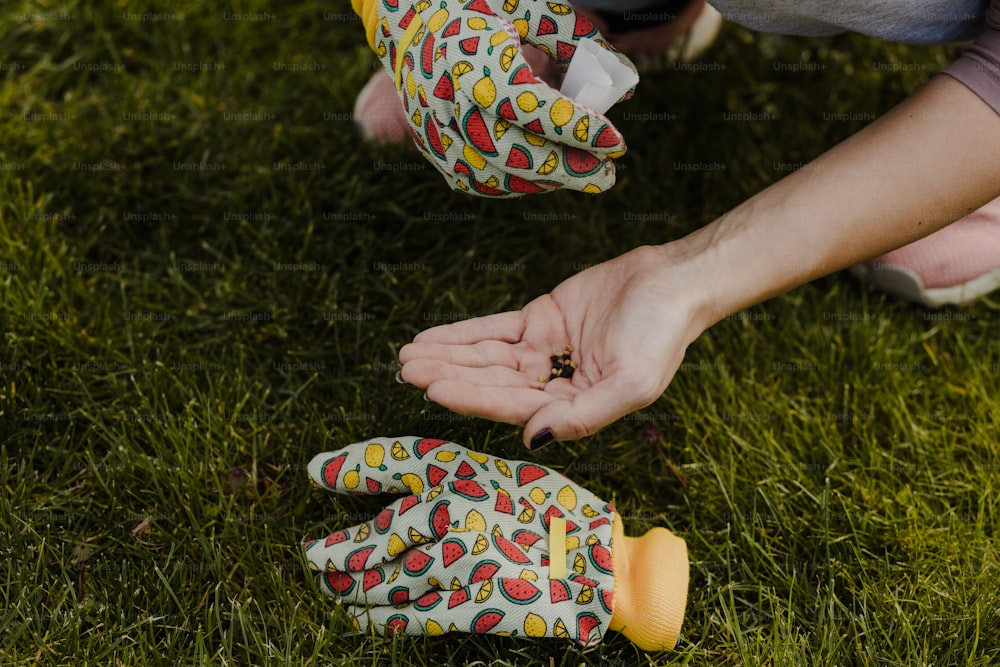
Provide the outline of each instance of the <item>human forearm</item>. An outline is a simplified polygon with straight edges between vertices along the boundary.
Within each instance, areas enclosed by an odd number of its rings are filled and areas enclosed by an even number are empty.
[[[810,163],[686,238],[660,247],[672,263],[685,273],[686,283],[705,285],[699,323],[706,327],[732,313],[824,275],[921,238],[971,212],[1000,193],[1000,117],[962,84],[942,75],[879,120]]]

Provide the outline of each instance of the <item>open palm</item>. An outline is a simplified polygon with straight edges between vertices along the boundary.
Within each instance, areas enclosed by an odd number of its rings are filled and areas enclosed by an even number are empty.
[[[422,332],[399,352],[403,380],[426,389],[428,399],[457,412],[525,426],[524,439],[529,448],[553,439],[574,439],[589,435],[628,413],[650,404],[664,391],[679,366],[687,345],[702,331],[693,325],[691,302],[682,286],[667,278],[669,267],[665,255],[656,247],[641,247],[570,277],[551,292],[533,300],[522,309],[439,326]],[[544,383],[538,377],[550,375],[552,354],[560,354],[567,344],[573,345],[577,368],[571,379],[557,378]]]

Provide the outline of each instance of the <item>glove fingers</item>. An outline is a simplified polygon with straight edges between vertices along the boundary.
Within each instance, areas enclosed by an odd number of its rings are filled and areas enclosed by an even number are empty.
[[[578,41],[583,38],[590,38],[600,42],[605,42],[595,23],[589,18],[576,12],[571,4],[537,0],[506,0],[497,14],[512,23],[521,41],[531,44],[546,54],[557,63],[565,66],[571,60]]]
[[[474,585],[498,577],[544,579],[547,575],[546,550],[529,548],[527,552],[510,542],[499,542],[486,533],[455,531],[439,542],[412,548],[394,562],[380,564],[362,572],[326,572],[321,580],[327,593],[351,604],[364,605],[396,605],[410,603],[432,591],[448,591]]]
[[[461,631],[472,632],[472,625],[469,621],[469,615],[475,616],[477,611],[468,603],[475,595],[470,585],[453,591],[430,591],[413,602],[399,607],[378,606],[374,607],[348,606],[345,610],[363,627],[367,625],[380,635],[424,635],[437,636],[452,631]]]
[[[525,136],[517,128],[511,129],[510,136],[498,146],[490,137],[501,138],[510,125],[509,121],[491,118],[492,129],[488,129],[486,118],[481,110],[473,107],[462,122],[467,127],[463,130],[457,120],[446,129],[438,124],[435,114],[427,113],[423,121],[422,133],[426,135],[425,155],[455,190],[477,195],[502,198],[551,191],[563,186],[567,178],[563,172],[551,173],[559,163],[553,158],[552,167],[534,171],[533,163],[543,161],[530,156],[528,141],[521,141],[521,146],[510,143],[515,135]],[[534,141],[541,146],[547,143],[542,137],[534,137]],[[506,156],[506,165],[500,157],[502,150]],[[443,113],[454,113],[450,108]]]
[[[604,179],[610,178],[604,189],[614,183],[613,168],[607,165],[608,158],[622,154],[626,148],[623,136],[606,117],[576,103],[536,77],[515,42],[502,32],[496,33],[506,38],[494,51],[509,54],[509,58],[492,56],[486,65],[459,68],[466,72],[455,78],[455,105],[448,104],[434,111],[440,117],[452,117],[455,123],[449,126],[453,132],[457,130],[466,142],[458,158],[474,169],[482,169],[481,163],[487,162],[522,179],[536,179],[536,189],[550,181],[567,186],[573,181],[593,180],[595,173],[604,172]],[[540,190],[530,190],[516,191],[526,195]]]
[[[556,179],[529,178],[531,173],[522,176],[512,172],[519,171],[500,167],[503,163],[494,158],[487,158],[472,147],[466,137],[461,137],[454,148],[456,158],[449,174],[447,164],[443,168],[443,172],[453,188],[471,194],[490,197],[507,198],[552,191],[567,185]]]
[[[511,609],[512,605],[495,592],[496,586],[492,579],[477,584],[450,591],[431,591],[407,606],[395,607],[349,607],[348,611],[362,626],[366,623],[380,634],[439,635],[453,631],[477,633],[522,633],[525,621],[533,613],[525,609]]]
[[[305,548],[307,558],[314,569],[357,572],[362,572],[376,563],[392,561],[413,546],[433,542],[444,536],[452,525],[449,510],[450,501],[446,499],[424,501],[421,496],[411,495],[400,499],[380,512],[373,520],[354,527],[335,531],[326,538],[307,543]]]
[[[532,524],[546,532],[550,515],[566,516],[580,510],[583,517],[570,517],[569,535],[577,531],[571,519],[576,518],[584,526],[600,514],[613,511],[612,507],[553,470],[530,462],[505,459],[470,450],[454,442],[415,436],[381,437],[355,443],[339,451],[318,455],[309,465],[310,475],[320,486],[341,492],[353,482],[355,491],[363,486],[370,493],[394,492],[402,482],[415,494],[425,494],[416,500],[424,505],[430,532],[419,531],[433,538],[442,538],[451,526],[471,531],[490,532],[500,526],[514,525],[522,529]],[[365,475],[365,483],[343,480],[344,476],[358,469]],[[449,509],[446,500],[458,500],[463,509]],[[402,507],[413,501],[398,501],[387,509]],[[392,514],[385,511],[378,518],[392,522]],[[388,534],[383,526],[371,533]],[[396,510],[396,520],[408,512]],[[440,501],[430,507],[425,507],[434,500]]]
[[[573,535],[580,527],[591,531],[599,523],[609,531],[607,519],[598,520],[598,516],[615,511],[612,507],[550,469],[528,462],[503,459],[469,450],[458,444],[442,440],[408,436],[397,438],[375,438],[350,445],[342,450],[317,455],[308,465],[310,476],[318,486],[339,492],[368,493],[399,492],[402,485],[420,498],[399,500],[368,524],[334,533],[319,547],[314,544],[309,549],[324,549],[345,543],[361,543],[372,535],[382,536],[373,546],[382,545],[378,556],[388,562],[405,549],[398,548],[420,543],[422,537],[439,539],[452,527],[491,533],[498,526],[537,527],[540,532],[547,532],[550,516],[568,516],[567,535]],[[407,530],[396,530],[399,540],[394,549],[389,548],[391,524],[410,511],[410,504],[422,507],[414,517],[399,525]],[[348,566],[341,557],[332,561],[337,568],[361,572],[367,565],[356,556],[357,566]],[[453,498],[463,505],[464,524],[454,520],[449,504]],[[465,394],[478,388],[461,383]],[[417,527],[418,536],[411,537],[409,527]],[[461,409],[457,395],[452,406]],[[370,523],[366,536],[360,535]],[[336,546],[337,554],[346,546]]]
[[[507,10],[513,3],[513,12],[521,14],[520,18],[513,18],[510,14],[499,13],[505,20],[512,20],[522,44],[528,44],[540,51],[553,61],[565,69],[573,58],[581,39],[590,39],[612,55],[625,67],[637,73],[636,67],[627,56],[617,50],[607,41],[591,18],[576,11],[571,5],[554,2],[541,2],[537,0],[514,1],[505,3],[503,10]],[[625,97],[631,97],[634,87]]]
[[[440,483],[428,478],[428,466],[431,461],[437,461],[439,465],[455,460],[461,452],[467,451],[464,447],[443,440],[409,436],[396,438],[381,437],[351,444],[341,450],[319,454],[310,461],[307,468],[311,478],[319,487],[340,493],[364,494],[403,493],[421,494]]]
[[[607,155],[613,151],[586,145],[585,140],[591,136],[589,126],[601,128],[599,133],[616,147],[617,153],[624,152],[624,141],[607,119],[589,120],[593,115],[566,103],[561,108],[574,108],[575,125],[579,131],[567,129],[561,135],[554,132],[550,122],[546,132],[541,123],[533,127],[546,133],[534,132],[475,108],[465,115],[461,122],[461,135],[464,145],[451,147],[456,152],[453,179],[465,177],[471,190],[480,195],[500,196],[541,193],[559,188],[595,193],[610,189],[615,183],[615,164]],[[555,102],[566,101],[554,91],[541,84]]]
[[[624,152],[626,145],[621,134],[605,116],[576,103],[535,76],[519,50],[513,57],[513,63],[507,72],[496,65],[462,75],[460,91],[465,100],[460,128],[467,137],[474,137],[471,132],[478,129],[478,119],[468,111],[474,107],[482,109],[487,120],[504,119],[535,134],[603,157]]]
[[[307,466],[311,478],[317,486],[340,493],[369,494],[410,492],[416,495],[423,494],[423,503],[436,499],[435,487],[442,486],[448,496],[457,494],[484,512],[494,506],[489,501],[491,496],[499,492],[498,487],[522,486],[523,480],[512,475],[511,466],[530,465],[520,461],[508,461],[470,450],[454,442],[416,436],[374,438],[350,445],[341,450],[319,454]],[[460,526],[475,530],[474,525]]]
[[[502,633],[519,636],[572,638],[587,646],[600,643],[611,614],[590,610],[591,602],[579,603],[568,596],[573,592],[559,580],[532,581],[518,578],[499,578],[451,591],[431,591],[408,605],[394,607],[378,606],[370,608],[351,606],[346,610],[361,624],[367,623],[379,634],[439,635],[451,631],[498,634]]]
[[[450,62],[433,86],[425,88],[411,70],[406,73],[404,91],[415,111],[409,117],[420,137],[418,144],[456,189],[486,196],[505,197],[544,192],[560,187],[591,192],[601,192],[614,185],[614,166],[609,159],[626,151],[623,136],[606,117],[575,103],[534,75],[516,41],[498,23],[504,20],[496,15],[487,23],[479,13],[467,9],[462,13],[482,22],[483,29],[474,37],[460,41],[461,48],[448,51]]]

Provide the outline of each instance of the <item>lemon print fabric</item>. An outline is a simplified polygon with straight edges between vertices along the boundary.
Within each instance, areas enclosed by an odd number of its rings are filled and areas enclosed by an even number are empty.
[[[438,634],[454,631],[504,634],[523,637],[563,637],[589,646],[600,642],[608,627],[613,607],[612,526],[616,509],[552,469],[528,462],[507,460],[474,451],[444,440],[409,436],[397,438],[376,438],[316,456],[307,466],[314,485],[336,493],[398,496],[365,523],[339,528],[325,538],[304,543],[309,566],[320,572],[323,590],[340,601],[360,627],[369,624],[379,633]],[[548,528],[554,517],[565,521],[563,544],[552,545]],[[550,558],[566,559],[560,578],[550,578]]]
[[[592,193],[603,192],[615,184],[614,159],[626,152],[624,138],[606,117],[575,103],[536,77],[520,52],[523,44],[536,46],[565,68],[575,52],[580,39],[591,38],[611,50],[591,20],[574,12],[571,4],[536,0],[421,0],[415,4],[378,2],[380,19],[375,35],[375,50],[387,71],[392,75],[418,148],[454,189],[480,196],[509,197],[567,188]],[[629,68],[633,66],[623,55],[615,53]]]

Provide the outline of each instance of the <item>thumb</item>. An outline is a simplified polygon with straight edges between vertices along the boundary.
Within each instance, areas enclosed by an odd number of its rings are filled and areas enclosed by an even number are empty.
[[[525,425],[523,436],[524,443],[530,449],[536,449],[553,441],[574,440],[593,434],[625,415],[648,405],[661,395],[665,386],[654,385],[652,381],[631,378],[622,372],[604,379],[571,398],[549,402],[534,413]]]

